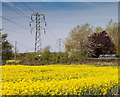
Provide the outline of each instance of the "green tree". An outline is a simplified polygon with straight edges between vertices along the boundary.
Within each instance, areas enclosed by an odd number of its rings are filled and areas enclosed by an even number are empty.
[[[45,64],[49,64],[50,62],[49,63],[50,59],[50,46],[46,46],[43,50],[42,57],[41,55],[42,59],[42,63]]]
[[[99,33],[105,30],[102,28],[103,27],[97,26],[96,28],[95,26],[94,33]]]
[[[2,39],[1,30],[3,29],[0,29],[0,65],[2,65]]]
[[[80,51],[78,52],[73,52],[72,55],[71,54],[68,58],[68,64],[75,63],[81,63],[85,62],[85,60],[86,56],[85,56],[84,52]]]
[[[106,26],[106,29],[105,30],[111,38],[114,44],[115,44],[116,52],[115,52],[117,56],[118,54],[118,37],[119,39],[118,34],[118,23],[117,22],[113,22],[113,20],[111,19]]]
[[[91,24],[86,23],[86,24],[80,26],[78,25],[77,27],[73,28],[74,29],[70,31],[69,36],[66,40],[65,47],[67,51],[71,54],[75,52],[85,52],[86,55],[86,52],[89,54],[93,53],[92,52],[90,48],[90,46],[88,49],[89,43],[88,36],[90,36],[94,31],[93,30],[93,26],[89,25]]]
[[[10,43],[8,42],[7,37],[9,35],[5,34],[2,34],[2,60],[8,60],[12,58],[13,54],[12,47]]]
[[[56,52],[51,52],[50,57],[50,64],[55,64],[59,63],[59,54]]]
[[[68,62],[68,53],[66,52],[58,52],[59,62],[59,63],[63,64],[67,64]]]

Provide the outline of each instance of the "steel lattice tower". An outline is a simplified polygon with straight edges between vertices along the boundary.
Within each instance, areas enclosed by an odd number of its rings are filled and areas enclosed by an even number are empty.
[[[43,14],[36,13],[31,15],[31,20],[30,25],[31,27],[31,23],[35,23],[36,26],[31,29],[31,34],[33,29],[34,30],[35,28],[35,52],[41,53],[42,48],[41,39],[41,30],[44,30],[44,34],[45,32],[45,28],[40,25],[42,24],[43,22],[46,27],[45,15]]]

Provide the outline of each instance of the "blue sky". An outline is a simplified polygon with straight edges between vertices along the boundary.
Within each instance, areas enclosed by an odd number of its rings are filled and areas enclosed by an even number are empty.
[[[28,2],[119,2],[119,0],[7,0],[8,1],[13,2],[19,2],[23,1]],[[5,2],[7,1],[5,0],[1,0],[1,1]]]
[[[46,34],[43,34],[42,32],[42,48],[43,48],[48,45],[51,45],[51,51],[58,51],[58,44],[57,40],[61,37],[63,41],[62,45],[62,49],[64,52],[64,45],[65,39],[69,34],[70,30],[76,26],[79,25],[87,23],[93,24],[91,25],[96,26],[100,26],[105,27],[105,26],[110,19],[112,19],[117,22],[118,20],[118,11],[117,2],[75,2],[51,2],[26,2],[27,5],[32,8],[35,12],[44,13],[46,17],[47,25],[46,30]],[[3,29],[7,29],[2,31],[9,34],[8,35],[8,40],[12,43],[14,43],[14,41],[17,41],[18,43],[17,47],[19,52],[30,52],[34,51],[34,34],[36,33],[31,34],[28,30],[21,28],[16,25],[12,24],[5,20],[3,20]],[[18,14],[14,12],[15,8],[14,8],[10,6],[6,3],[3,3],[2,8],[2,13],[3,17],[5,17],[23,26],[24,26],[30,30],[29,24],[30,20],[30,18],[25,18],[27,17]],[[30,17],[33,12],[31,12],[27,7],[26,8],[22,2],[17,2],[12,4],[18,7],[22,10]]]

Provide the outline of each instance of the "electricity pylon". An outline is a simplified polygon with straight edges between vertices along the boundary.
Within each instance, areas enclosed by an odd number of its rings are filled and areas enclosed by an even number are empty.
[[[61,46],[62,44],[62,39],[61,38],[57,39],[57,40],[59,52],[63,51],[62,50]]]
[[[31,34],[34,29],[36,30],[35,33],[35,52],[41,53],[42,48],[41,39],[41,30],[44,30],[44,34],[45,32],[45,28],[41,26],[44,22],[44,26],[46,26],[45,15],[44,14],[34,13],[36,14],[32,14],[31,16],[30,28],[31,26],[31,24],[34,23],[35,23],[35,28],[34,26],[31,30]]]

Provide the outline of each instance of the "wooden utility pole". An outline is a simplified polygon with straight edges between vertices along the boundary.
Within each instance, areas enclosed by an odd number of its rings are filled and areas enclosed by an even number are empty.
[[[16,65],[16,60],[17,48],[17,41],[15,41],[15,56],[14,57],[15,63]]]

